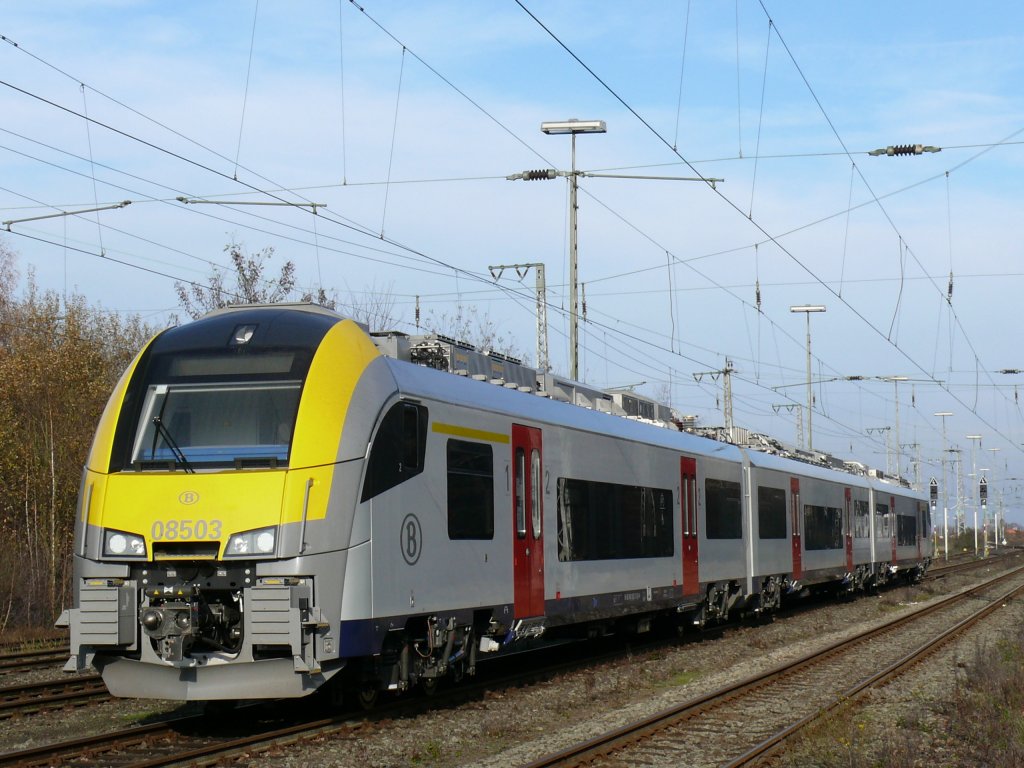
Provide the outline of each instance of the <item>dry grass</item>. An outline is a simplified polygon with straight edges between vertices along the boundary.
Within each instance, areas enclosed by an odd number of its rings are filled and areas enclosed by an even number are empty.
[[[948,704],[946,711],[954,737],[969,748],[971,757],[980,765],[1007,766],[1024,766],[1024,658],[1024,637],[1018,636],[998,643],[978,646],[972,659],[964,664],[954,697]]]
[[[1024,766],[1024,635],[996,643],[978,645],[971,659],[958,665],[948,696],[940,700],[918,700],[901,708],[895,714],[884,706],[874,707],[870,699],[839,708],[819,721],[808,734],[791,747],[777,764],[792,768],[921,768],[942,765],[969,766]]]

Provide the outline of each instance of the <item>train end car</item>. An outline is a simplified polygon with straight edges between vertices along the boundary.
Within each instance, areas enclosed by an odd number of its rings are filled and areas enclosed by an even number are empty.
[[[57,623],[70,629],[72,654],[67,669],[98,668],[113,695],[187,700],[299,697],[320,687],[343,667],[340,618],[346,573],[368,531],[359,529],[353,513],[370,431],[384,400],[396,387],[383,375],[374,379],[377,400],[355,403],[357,385],[378,373],[380,354],[362,327],[332,312],[308,305],[231,308],[159,334],[140,352],[113,391],[97,429],[82,478],[74,550],[74,604]]]

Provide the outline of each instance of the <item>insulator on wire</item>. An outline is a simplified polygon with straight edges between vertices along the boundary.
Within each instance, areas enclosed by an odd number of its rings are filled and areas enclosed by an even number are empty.
[[[554,169],[537,169],[523,172],[523,180],[548,180],[555,179],[557,175]]]
[[[886,153],[888,156],[909,155],[920,155],[923,151],[923,145],[917,144],[912,145],[899,145],[887,147]]]

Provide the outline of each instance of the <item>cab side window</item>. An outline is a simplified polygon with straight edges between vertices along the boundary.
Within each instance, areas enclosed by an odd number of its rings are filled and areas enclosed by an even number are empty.
[[[391,408],[381,421],[373,441],[367,467],[361,501],[365,501],[421,473],[424,465],[428,413],[425,407],[413,403],[399,402]]]

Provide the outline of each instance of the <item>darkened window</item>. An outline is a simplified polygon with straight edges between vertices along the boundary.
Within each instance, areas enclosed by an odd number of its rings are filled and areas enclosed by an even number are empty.
[[[383,418],[374,438],[368,462],[361,501],[366,501],[422,472],[425,455],[427,415],[427,408],[416,404],[400,402],[394,405]]]
[[[875,523],[875,533],[877,539],[889,538],[893,535],[892,528],[891,517],[889,513],[889,506],[886,504],[876,504]]]
[[[806,551],[819,550],[839,549],[843,548],[842,535],[842,511],[838,508],[827,507],[812,505],[804,505],[804,543]]]
[[[783,539],[787,538],[786,531],[787,513],[785,491],[781,489],[758,486],[758,508],[759,538],[764,539]]]
[[[674,555],[672,492],[668,490],[562,478],[557,481],[558,501],[558,552],[560,561],[600,560],[634,558],[667,557]]]
[[[450,439],[447,444],[447,494],[448,534],[450,539],[493,539],[494,529],[493,454],[491,445]]]
[[[707,478],[705,482],[705,505],[706,521],[705,530],[707,539],[742,539],[742,519],[740,495],[740,484],[736,482]]]
[[[863,500],[854,500],[853,504],[854,518],[854,538],[870,538],[870,508],[868,502]]]
[[[925,502],[918,502],[918,512],[922,528],[921,537],[925,539],[929,538],[931,535],[931,523],[929,505]]]
[[[899,514],[896,516],[897,526],[897,544],[901,546],[915,545],[917,540],[917,518],[913,515],[905,515]]]

